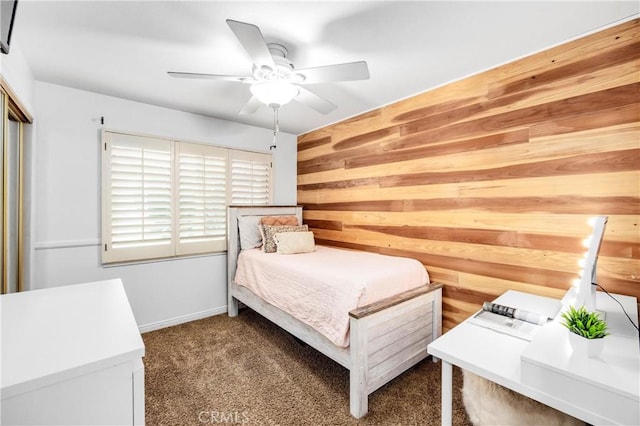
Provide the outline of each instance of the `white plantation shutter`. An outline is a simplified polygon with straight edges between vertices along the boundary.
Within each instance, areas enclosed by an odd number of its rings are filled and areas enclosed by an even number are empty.
[[[169,256],[173,253],[172,232],[172,143],[164,140],[113,133],[106,133],[105,138],[104,190],[103,205],[103,226],[104,262],[114,262],[128,260],[132,258],[144,259]]]
[[[178,209],[178,243],[176,249],[176,254],[190,254],[225,250],[226,246],[227,167],[228,150],[205,145],[181,143],[176,147],[177,165]]]
[[[266,154],[240,151],[231,151],[230,156],[231,168],[230,172],[231,188],[231,205],[266,205],[271,204],[272,196],[272,182],[271,173],[272,169],[271,164],[272,158],[270,154]]]
[[[226,211],[228,205],[270,204],[272,199],[272,158],[270,154],[247,152],[201,144],[119,133],[105,130],[103,134],[102,195],[102,219],[103,263],[124,262],[222,251],[226,250]]]

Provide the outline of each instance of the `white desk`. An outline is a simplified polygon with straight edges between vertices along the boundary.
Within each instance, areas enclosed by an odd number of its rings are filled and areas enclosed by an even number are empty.
[[[573,355],[562,326],[555,320],[544,325],[531,342],[475,325],[466,320],[433,342],[428,347],[428,352],[442,360],[442,425],[451,425],[452,407],[452,365],[456,365],[471,372],[591,424],[640,424],[640,352],[637,334],[616,303],[603,293],[597,292],[597,309],[606,313],[611,333],[599,358],[578,359]],[[614,295],[624,305],[627,312],[637,324],[638,320],[636,298]],[[571,395],[584,395],[586,389],[596,397],[580,399]],[[605,403],[594,405],[599,396]]]
[[[0,424],[13,425],[49,425],[144,424],[144,346],[121,281],[112,280],[3,295],[0,298],[1,327]]]

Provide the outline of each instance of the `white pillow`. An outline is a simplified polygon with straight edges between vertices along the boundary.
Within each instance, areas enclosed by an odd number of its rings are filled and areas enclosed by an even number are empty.
[[[297,232],[305,232],[309,230],[307,224],[295,226],[285,225],[268,225],[262,224],[258,226],[261,231],[263,244],[262,247],[262,251],[266,253],[277,253],[277,247],[276,243],[274,239],[274,235],[278,233]]]
[[[289,254],[306,253],[315,251],[315,244],[313,232],[309,231],[303,232],[292,232],[276,233],[273,238],[277,247],[277,253],[282,254]]]
[[[261,216],[238,216],[238,225],[241,250],[256,248],[262,246],[262,236],[259,227],[259,223]]]

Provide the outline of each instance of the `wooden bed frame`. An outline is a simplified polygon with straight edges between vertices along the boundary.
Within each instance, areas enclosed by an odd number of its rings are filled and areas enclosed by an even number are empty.
[[[350,346],[346,348],[336,346],[317,331],[274,306],[265,302],[245,287],[237,285],[234,281],[238,255],[240,250],[237,218],[241,216],[270,215],[296,215],[302,224],[302,206],[230,206],[228,210],[228,315],[235,318],[238,314],[239,301],[346,368],[350,371],[350,414],[356,418],[362,418],[368,411],[368,395],[428,356],[427,345],[441,335],[442,326],[441,307],[442,301],[441,284],[429,284],[354,310],[350,312]]]

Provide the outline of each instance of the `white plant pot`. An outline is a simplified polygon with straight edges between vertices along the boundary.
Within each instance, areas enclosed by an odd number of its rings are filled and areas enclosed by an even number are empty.
[[[572,348],[575,354],[581,356],[592,358],[598,357],[601,353],[604,347],[604,338],[588,339],[579,335],[569,331],[569,341]]]

